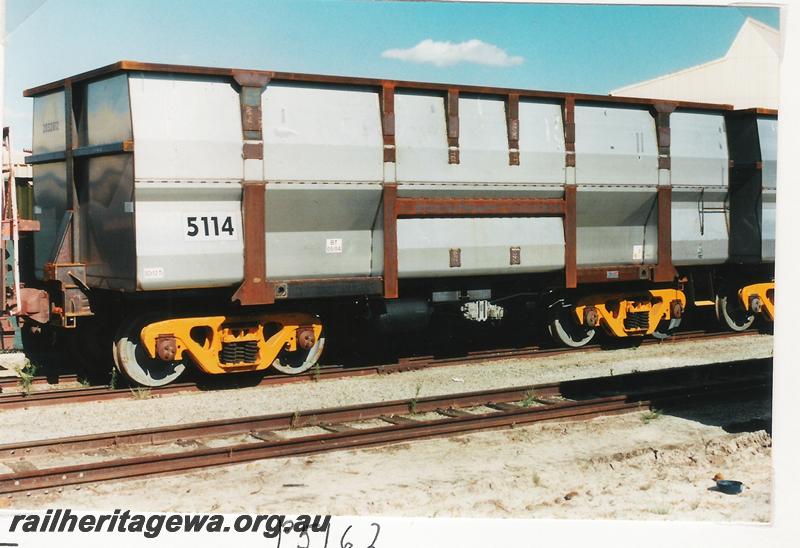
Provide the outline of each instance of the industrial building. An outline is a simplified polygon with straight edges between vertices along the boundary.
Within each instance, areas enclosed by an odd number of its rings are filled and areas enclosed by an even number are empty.
[[[610,95],[633,97],[653,97],[689,101],[730,104],[739,109],[757,107],[778,109],[779,97],[779,70],[782,47],[780,32],[773,28],[752,18],[747,18],[737,34],[726,54],[721,58],[641,82],[628,85],[609,91]]]

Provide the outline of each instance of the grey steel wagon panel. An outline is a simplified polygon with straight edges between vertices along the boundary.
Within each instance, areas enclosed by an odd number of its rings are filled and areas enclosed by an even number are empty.
[[[576,173],[577,184],[642,185],[656,185],[658,181],[658,154],[654,119],[648,110],[637,108],[627,108],[623,106],[584,105],[578,104],[575,108],[575,149],[577,158]]]
[[[577,261],[579,266],[655,264],[657,256],[657,192],[655,188],[637,187],[589,187],[579,186],[577,196]]]
[[[377,216],[381,195],[381,185],[364,183],[353,184],[319,183],[298,184],[280,183],[268,183],[266,193],[267,274],[270,279],[363,276],[370,276],[372,253],[372,227]]]
[[[654,101],[591,96],[218,69],[163,67],[124,62],[107,76],[99,71],[74,89],[85,105],[77,122],[76,185],[85,172],[94,187],[88,193],[84,239],[89,243],[79,259],[89,261],[88,272],[92,285],[127,289],[134,264],[136,290],[234,286],[244,278],[243,182],[260,184],[264,189],[265,276],[271,280],[384,276],[383,200],[389,188],[408,206],[415,199],[454,200],[458,198],[506,200],[490,213],[407,215],[397,218],[397,264],[390,254],[387,268],[401,278],[545,272],[608,265],[653,265],[659,260],[658,210],[669,203],[670,192],[659,192],[659,185],[672,188],[672,258],[675,265],[717,264],[728,259],[728,155],[722,106],[676,103],[667,128]],[[39,272],[52,254],[52,245],[67,207],[65,149],[64,92],[45,86],[31,92],[35,97],[34,153],[41,156],[36,166],[38,219],[43,223],[36,250]],[[759,120],[763,148],[763,258],[774,254],[774,119]],[[187,238],[193,217],[230,221],[231,234],[194,240]],[[521,198],[551,199],[553,210],[531,209],[512,215],[502,208]],[[245,108],[243,88],[257,91],[258,132]],[[564,218],[572,206],[573,181],[577,187],[576,213],[567,222],[577,222],[576,247]],[[657,136],[656,121],[672,135],[667,154]],[[458,267],[451,260],[451,250],[458,250]],[[99,153],[80,147],[106,147]]]
[[[717,264],[727,261],[729,254],[729,229],[728,196],[729,159],[724,117],[720,114],[688,111],[676,111],[671,116],[672,208],[672,257],[675,265]]]
[[[36,183],[34,187],[34,198],[35,202],[34,211],[40,224],[40,230],[34,233],[35,261],[36,276],[42,278],[45,264],[52,260],[53,248],[59,234],[59,230],[67,208],[66,185],[66,165],[64,161],[33,165],[33,176]]]
[[[761,155],[762,169],[761,173],[762,179],[762,260],[769,261],[775,261],[775,220],[777,185],[777,119],[759,117],[757,123]]]

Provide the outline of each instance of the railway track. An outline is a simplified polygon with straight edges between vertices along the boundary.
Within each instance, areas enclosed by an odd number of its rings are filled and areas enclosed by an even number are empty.
[[[206,383],[188,382],[171,384],[166,386],[141,389],[133,387],[113,388],[106,386],[94,386],[26,391],[20,390],[19,379],[10,380],[4,379],[0,384],[0,388],[8,391],[0,393],[0,409],[9,409],[51,405],[166,395],[183,392],[194,392],[212,389],[228,389],[249,386],[272,386],[300,382],[317,381],[380,374],[386,374],[442,366],[495,361],[513,358],[536,358],[578,352],[584,353],[600,351],[604,348],[598,344],[577,349],[534,346],[519,348],[506,348],[474,351],[462,356],[450,357],[418,356],[400,359],[394,363],[353,367],[335,366],[322,366],[315,371],[293,376],[276,375],[263,377],[250,384],[242,384],[237,377],[221,379],[216,382]],[[751,335],[756,331],[750,330],[742,332],[719,332],[691,331],[679,333],[665,340],[647,339],[640,342],[644,345],[663,344],[672,344],[690,340],[723,339]],[[48,377],[33,377],[31,384],[46,385]],[[59,382],[77,382],[77,376],[58,376]]]
[[[676,368],[650,372],[430,397],[244,418],[45,440],[0,446],[0,460],[7,461],[133,446],[149,446],[245,434],[258,441],[64,466],[28,470],[0,475],[0,494],[10,494],[94,482],[164,474],[270,458],[296,456],[348,448],[360,448],[554,420],[574,420],[680,404],[706,402],[713,399],[768,397],[771,392],[771,358],[738,363]],[[281,437],[281,431],[312,427],[322,432],[296,437]],[[380,426],[363,425],[364,421],[380,421]]]
[[[80,380],[77,374],[60,374],[52,375],[36,376],[30,379],[31,385],[42,386],[48,385],[55,386],[65,384],[78,384]],[[15,376],[13,377],[5,377],[0,379],[0,392],[10,389],[12,390],[20,388],[20,378]]]

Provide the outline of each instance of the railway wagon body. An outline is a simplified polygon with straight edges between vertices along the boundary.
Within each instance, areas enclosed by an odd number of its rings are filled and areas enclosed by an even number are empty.
[[[435,307],[450,307],[474,321],[499,320],[516,295],[525,295],[545,312],[551,334],[563,344],[584,345],[600,327],[614,336],[665,334],[678,323],[686,305],[713,301],[722,320],[735,330],[748,326],[759,311],[772,317],[773,297],[776,112],[759,109],[739,111],[720,105],[221,69],[122,62],[25,92],[34,99],[33,168],[36,218],[42,228],[34,235],[35,280],[27,281],[21,301],[31,320],[97,334],[83,325],[116,323],[113,357],[121,370],[142,384],[168,383],[191,362],[211,374],[274,367],[291,374],[313,365],[325,341],[317,304],[366,302],[366,314],[385,327],[424,322]]]

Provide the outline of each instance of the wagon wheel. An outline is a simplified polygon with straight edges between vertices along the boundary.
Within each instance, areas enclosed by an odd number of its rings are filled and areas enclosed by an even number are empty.
[[[325,344],[325,334],[323,330],[320,335],[314,343],[309,349],[305,350],[299,347],[293,352],[281,350],[272,363],[272,367],[281,372],[287,374],[294,375],[302,373],[308,370],[317,364]]]
[[[755,322],[755,315],[751,312],[744,309],[738,299],[737,295],[728,292],[716,296],[716,311],[717,319],[725,326],[734,331],[740,332],[749,328]]]
[[[557,303],[550,308],[548,324],[548,331],[555,341],[567,346],[575,348],[581,347],[589,343],[593,338],[595,334],[595,329],[589,329],[579,324],[574,318],[571,306],[565,306],[561,303]]]
[[[188,359],[168,362],[150,357],[139,338],[142,328],[161,318],[151,315],[131,317],[122,323],[116,333],[113,349],[115,363],[118,370],[130,379],[143,386],[154,387],[166,385],[176,380],[187,369]]]
[[[661,339],[665,339],[671,336],[676,329],[680,326],[681,322],[681,318],[674,318],[676,319],[661,320],[656,328],[652,334],[654,338]]]

